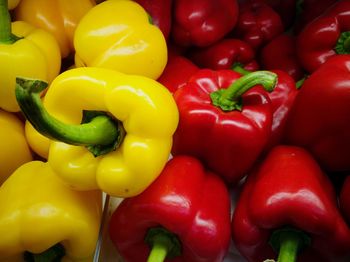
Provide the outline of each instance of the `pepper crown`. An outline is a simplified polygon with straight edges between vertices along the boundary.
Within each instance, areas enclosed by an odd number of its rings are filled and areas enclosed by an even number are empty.
[[[277,74],[269,71],[256,71],[245,75],[238,79],[226,89],[220,89],[210,94],[213,105],[220,107],[224,111],[242,110],[242,103],[241,98],[243,94],[251,88],[257,85],[262,85],[266,91],[271,92],[275,87],[277,83]]]
[[[121,145],[125,135],[125,131],[121,122],[113,118],[105,112],[95,111],[83,111],[83,117],[81,125],[72,125],[64,123],[49,114],[44,107],[39,94],[49,85],[46,82],[39,80],[16,78],[16,87],[15,92],[17,101],[24,115],[37,131],[43,135],[53,140],[60,141],[68,144],[80,146],[86,146],[89,151],[95,156],[105,154],[114,150]]]

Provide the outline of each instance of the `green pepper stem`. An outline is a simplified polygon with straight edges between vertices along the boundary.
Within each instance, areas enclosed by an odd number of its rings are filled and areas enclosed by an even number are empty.
[[[153,245],[149,256],[147,262],[163,262],[165,259],[168,253],[169,248],[169,244],[167,239],[163,239],[162,237],[158,237],[154,239]]]
[[[253,87],[257,85],[262,85],[266,91],[271,92],[275,87],[277,83],[277,74],[269,71],[255,71],[243,76],[237,80],[226,89],[220,89],[210,94],[211,99],[213,104],[218,107],[225,111],[240,110],[242,109],[241,96],[246,92]]]
[[[251,71],[244,69],[243,65],[240,63],[234,63],[231,69],[236,72],[241,74],[242,75],[246,75],[250,73],[251,73]]]
[[[145,237],[145,241],[151,249],[147,262],[163,262],[167,258],[173,258],[181,255],[181,244],[177,236],[169,231],[162,227],[156,227],[154,228],[150,228],[147,233]]]
[[[94,114],[94,118],[90,116],[89,122],[78,125],[72,125],[64,123],[53,117],[48,113],[44,107],[39,94],[47,87],[48,83],[38,80],[33,80],[29,79],[17,78],[15,92],[17,101],[23,113],[37,131],[50,139],[60,141],[68,144],[82,146],[87,146],[90,151],[96,156],[110,152],[120,145],[124,137],[125,133],[121,123],[113,119],[107,114],[102,112]]]
[[[8,1],[6,0],[0,0],[0,44],[11,44],[15,42],[20,39],[20,38],[12,34],[11,25],[11,18],[10,14],[8,10]]]
[[[57,244],[55,245],[42,253],[36,254],[28,252],[25,252],[23,256],[25,262],[52,262],[61,261],[61,260],[65,255],[65,251],[64,247],[60,244]]]
[[[305,81],[307,77],[306,76],[302,78],[296,82],[296,88],[299,89],[301,88]]]
[[[350,54],[350,31],[345,31],[347,32],[342,32],[339,37],[335,47],[335,52],[338,54]]]
[[[282,229],[277,230],[272,233],[269,243],[278,254],[278,262],[296,262],[298,254],[302,249],[311,244],[311,238],[302,231],[287,227]]]
[[[287,236],[286,236],[280,240],[282,241],[281,244],[278,259],[279,262],[294,262],[297,260],[297,256],[300,242],[301,242],[301,239],[299,237],[292,234]]]

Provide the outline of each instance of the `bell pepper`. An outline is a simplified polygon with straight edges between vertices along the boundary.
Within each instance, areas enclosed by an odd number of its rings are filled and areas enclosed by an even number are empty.
[[[350,223],[350,180],[349,171],[341,187],[339,195],[339,205],[345,220],[348,222],[346,223]]]
[[[173,8],[173,19],[171,35],[175,43],[182,46],[208,46],[216,42],[221,39],[231,31],[236,26],[238,15],[238,4],[237,0],[175,0]]]
[[[0,110],[0,139],[2,148],[0,152],[0,185],[21,165],[32,160],[32,155],[25,137],[24,130],[24,126],[22,122],[13,114],[2,110]]]
[[[278,13],[284,25],[284,28],[288,28],[293,25],[294,21],[295,22],[297,10],[297,3],[300,1],[304,1],[302,0],[252,0],[255,1],[259,1],[267,4],[274,9],[274,11]]]
[[[8,9],[6,0],[0,0],[0,73],[0,108],[10,112],[18,112],[19,108],[14,94],[15,84],[15,76],[20,76],[32,78],[39,78],[49,82],[58,75],[61,63],[61,58],[59,48],[57,43],[53,36],[43,30],[34,27],[24,22],[20,21],[11,23],[11,18]]]
[[[69,70],[62,73],[54,80],[48,89],[43,102],[37,94],[47,87],[47,83],[37,80],[17,79],[16,95],[23,113],[37,131],[55,141],[51,141],[49,150],[48,161],[56,173],[68,184],[75,188],[83,190],[100,189],[113,196],[122,197],[132,196],[141,193],[159,175],[169,157],[172,144],[172,136],[178,124],[178,111],[174,100],[170,92],[163,86],[154,80],[141,76],[123,74],[113,70],[101,68],[84,67]],[[63,108],[61,102],[65,101]]]
[[[100,67],[112,69],[123,73],[141,75],[156,79],[160,76],[167,62],[167,46],[164,36],[158,27],[150,23],[148,14],[141,5],[133,1],[127,0],[110,0],[101,3],[90,9],[80,21],[76,29],[74,37],[75,57],[75,65],[78,67],[82,66],[93,67]]]
[[[167,39],[168,39],[170,33],[172,17],[172,11],[171,11],[173,0],[160,0],[156,1],[152,0],[134,0],[138,3],[145,9],[150,16],[153,24],[157,26],[162,32],[166,40]]]
[[[174,135],[174,142],[172,150],[172,155],[186,154],[196,157],[206,164],[206,167],[222,177],[227,182],[231,184],[237,184],[257,159],[268,141],[271,132],[272,118],[272,105],[267,93],[257,86],[262,84],[266,90],[272,91],[276,84],[277,80],[276,74],[268,71],[257,71],[242,77],[239,73],[229,70],[220,70],[216,71],[205,69],[201,69],[185,85],[173,94],[178,107],[180,116],[179,125]],[[257,88],[249,89],[256,86]]]
[[[304,71],[297,57],[296,46],[296,37],[290,34],[285,33],[276,37],[269,42],[261,49],[260,53],[260,57],[259,61],[263,69],[270,70],[277,69],[282,70],[286,72],[296,81],[298,81],[304,77]]]
[[[293,27],[293,30],[294,34],[298,35],[308,23],[312,22],[312,21],[323,13],[335,3],[340,0],[298,0],[297,9],[297,15],[295,23]]]
[[[188,156],[177,156],[169,161],[161,174],[152,185],[139,195],[135,197],[124,199],[111,216],[109,224],[109,234],[112,241],[125,261],[132,262],[146,261],[151,262],[171,261],[178,262],[182,261],[195,262],[222,262],[230,243],[230,198],[226,186],[220,178],[214,174],[205,170],[201,163],[196,159]]]
[[[48,159],[49,149],[51,141],[52,140],[43,135],[36,130],[29,121],[26,120],[24,125],[25,129],[25,137],[28,144],[30,148],[36,155],[41,157],[41,158],[46,160]]]
[[[249,261],[264,261],[278,256],[278,262],[289,262],[296,261],[305,262],[316,261],[331,262],[349,255],[350,235],[350,230],[339,212],[336,195],[332,184],[313,157],[304,149],[293,146],[278,146],[271,150],[267,157],[248,176],[247,180],[244,184],[233,214],[232,223],[232,235],[234,243],[241,254]]]
[[[301,146],[310,151],[325,170],[333,172],[350,170],[350,136],[348,135],[350,131],[350,122],[348,121],[350,113],[350,88],[349,84],[350,70],[350,55],[337,55],[330,59],[306,79],[295,100],[287,121],[286,134],[286,142],[290,144]]]
[[[5,259],[9,261],[14,261],[13,257],[23,256],[25,261],[61,261],[59,257],[66,261],[92,261],[98,237],[102,211],[102,195],[100,191],[77,191],[69,188],[57,177],[48,164],[40,161],[31,161],[18,168],[6,181],[0,188],[0,231],[1,235],[0,242],[0,260]]]
[[[228,69],[233,67],[238,64],[247,70],[253,71],[257,70],[259,66],[255,59],[255,51],[250,45],[239,39],[226,38],[219,41],[208,47],[198,48],[194,48],[189,52],[189,56],[192,61],[202,68],[206,68],[215,70]]]
[[[284,31],[284,26],[280,17],[278,13],[273,10],[270,6],[265,3],[261,2],[249,1],[244,1],[240,3],[239,10],[239,15],[237,24],[233,31],[233,35],[251,45],[253,48],[258,49],[267,43],[280,34]]]
[[[165,86],[170,92],[174,93],[177,89],[182,87],[189,80],[192,75],[196,73],[199,69],[193,62],[184,56],[177,54],[173,53],[169,53],[169,58],[166,66],[161,76],[156,80]]]
[[[59,45],[62,58],[66,58],[69,54],[73,54],[74,52],[73,42],[74,32],[81,18],[96,4],[94,0],[78,0],[73,1],[67,0],[55,0],[51,1],[41,0],[21,0],[14,13],[14,18],[17,20],[25,21],[35,26],[51,33],[56,39]]]
[[[330,58],[339,54],[350,54],[349,36],[350,34],[350,23],[347,22],[350,18],[350,1],[340,1],[336,3],[320,16],[304,27],[304,28],[297,37],[297,53],[301,64],[309,73],[313,72]]]

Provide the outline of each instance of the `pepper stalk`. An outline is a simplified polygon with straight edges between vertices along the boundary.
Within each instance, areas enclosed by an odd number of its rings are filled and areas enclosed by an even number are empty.
[[[311,238],[307,234],[302,231],[298,230],[288,227],[274,231],[271,236],[269,243],[278,254],[277,262],[296,262],[298,254],[302,249],[311,244]],[[268,259],[263,262],[276,262],[272,259]]]
[[[11,25],[11,18],[10,14],[8,10],[8,0],[0,0],[0,44],[8,44],[8,45],[12,44],[18,40],[22,38],[20,37],[15,36],[17,35],[12,34]]]
[[[167,258],[173,258],[181,255],[181,244],[177,236],[169,231],[162,227],[156,227],[148,230],[144,241],[148,244],[151,249],[150,255],[149,256],[147,262],[163,262]]]
[[[113,118],[104,112],[92,111],[84,111],[81,125],[72,125],[64,123],[50,115],[45,108],[40,97],[41,92],[49,85],[45,82],[40,80],[20,78],[16,79],[16,87],[15,92],[17,101],[24,115],[37,131],[50,139],[60,141],[68,144],[80,146],[86,146],[89,151],[95,156],[105,154],[114,150],[121,145],[125,135],[125,131],[121,122]]]
[[[226,89],[220,89],[216,91],[211,93],[210,96],[214,105],[221,108],[223,111],[242,110],[242,106],[241,97],[244,93],[253,87],[257,85],[262,85],[267,92],[272,92],[275,87],[277,83],[277,74],[269,71],[256,71],[249,74],[245,75],[238,79]]]

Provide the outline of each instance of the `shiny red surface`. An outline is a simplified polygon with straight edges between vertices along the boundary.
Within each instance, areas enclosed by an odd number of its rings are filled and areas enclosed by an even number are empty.
[[[306,262],[315,261],[333,261],[337,258],[349,255],[350,251],[350,232],[338,209],[336,196],[331,182],[310,154],[302,148],[291,146],[278,146],[273,149],[262,163],[256,169],[254,173],[250,174],[243,188],[233,215],[232,224],[232,231],[234,243],[243,256],[249,261],[257,262],[269,258],[276,258],[276,254],[268,243],[271,232],[285,226],[290,226],[303,231],[311,237],[311,244],[299,256],[300,261]]]
[[[266,92],[258,88],[254,88],[243,94],[242,99],[243,106],[242,111],[236,110],[225,112],[212,104],[210,97],[210,93],[219,89],[227,88],[231,83],[240,77],[240,74],[230,70],[223,70],[215,71],[202,69],[190,79],[186,85],[179,89],[174,93],[174,97],[178,106],[180,117],[179,124],[174,136],[172,155],[187,154],[197,157],[210,169],[225,179],[227,182],[235,184],[241,179],[252,166],[268,141],[270,133],[272,121],[272,113],[271,102]]]
[[[123,200],[111,217],[109,231],[112,240],[120,253],[127,262],[134,262],[147,261],[150,250],[144,239],[146,233],[149,228],[161,225],[178,236],[182,245],[182,255],[171,260],[165,260],[177,262],[183,261],[192,262],[221,262],[228,251],[230,240],[230,200],[227,188],[219,177],[203,169],[202,164],[196,159],[185,156],[179,156],[170,160],[161,174],[144,192],[137,196]]]

